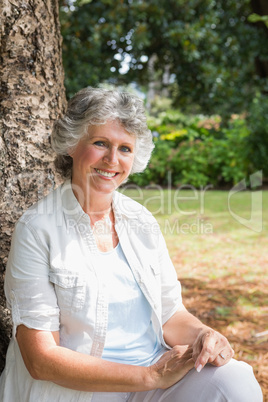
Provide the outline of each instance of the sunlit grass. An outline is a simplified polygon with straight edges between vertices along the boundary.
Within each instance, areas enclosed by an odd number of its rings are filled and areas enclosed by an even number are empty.
[[[258,280],[268,277],[268,255],[267,251],[268,243],[267,235],[268,227],[268,191],[256,192],[242,191],[230,196],[229,191],[201,191],[189,190],[179,191],[159,188],[154,190],[134,189],[124,190],[124,193],[145,206],[152,212],[159,223],[166,240],[169,250],[179,277],[205,277],[209,280],[222,277],[229,278],[231,284],[242,278],[247,281]]]

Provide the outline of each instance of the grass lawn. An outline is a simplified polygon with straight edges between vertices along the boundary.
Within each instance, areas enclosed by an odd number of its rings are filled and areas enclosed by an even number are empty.
[[[251,364],[264,392],[264,401],[268,401],[268,235],[268,191],[249,192],[243,191],[232,194],[226,191],[165,190],[158,188],[152,190],[136,189],[123,189],[122,192],[144,205],[153,213],[160,225],[166,240],[168,248],[179,278],[182,284],[184,302],[187,308],[203,321],[226,335],[231,343],[236,353],[235,357]]]

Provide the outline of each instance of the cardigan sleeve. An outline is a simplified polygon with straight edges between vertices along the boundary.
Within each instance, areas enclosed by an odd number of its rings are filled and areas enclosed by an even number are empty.
[[[49,251],[47,245],[42,244],[35,230],[24,223],[19,221],[16,225],[12,240],[7,266],[5,278],[5,291],[7,302],[7,306],[11,309],[13,322],[13,334],[15,337],[17,325],[23,324],[30,328],[42,330],[55,331],[59,330],[59,309],[57,304],[57,300],[53,285],[49,280],[49,260],[48,255]]]

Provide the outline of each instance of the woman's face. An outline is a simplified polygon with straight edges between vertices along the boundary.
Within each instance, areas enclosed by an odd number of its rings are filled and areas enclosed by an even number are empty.
[[[109,193],[115,190],[129,175],[131,171],[133,163],[135,147],[135,137],[130,135],[117,121],[108,122],[104,125],[90,127],[88,134],[80,140],[75,150],[71,155],[73,159],[72,179],[72,183],[79,186],[82,190],[85,184],[89,184],[91,190],[95,190],[104,193]]]

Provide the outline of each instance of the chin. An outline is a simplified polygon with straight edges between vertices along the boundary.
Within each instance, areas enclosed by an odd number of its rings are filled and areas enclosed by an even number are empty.
[[[107,194],[112,193],[118,188],[120,184],[116,183],[108,183],[105,185],[106,184],[94,186],[95,189],[99,192],[103,194]]]

